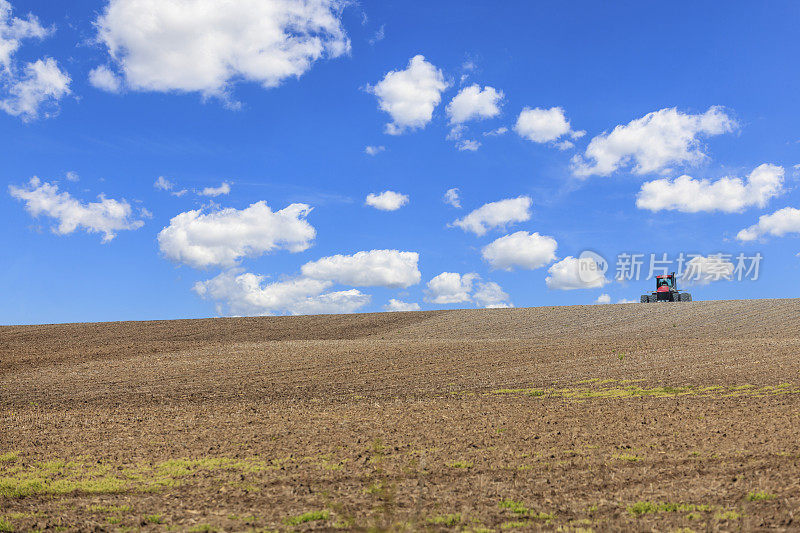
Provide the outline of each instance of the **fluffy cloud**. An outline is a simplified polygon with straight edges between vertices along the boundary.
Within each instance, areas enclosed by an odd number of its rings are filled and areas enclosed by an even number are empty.
[[[354,312],[369,303],[371,297],[355,289],[324,293],[333,283],[326,281],[299,278],[283,281],[268,283],[264,276],[239,271],[235,269],[223,273],[209,280],[196,283],[193,290],[204,299],[209,299],[217,302],[219,314],[224,314],[223,307],[227,307],[228,313],[236,315],[269,315],[279,313],[293,314],[346,313]]]
[[[442,200],[447,204],[455,208],[461,208],[461,205],[459,193],[459,188],[452,188],[447,190]]]
[[[513,130],[522,137],[533,142],[541,143],[554,142],[560,138],[567,135],[573,138],[579,138],[586,133],[582,131],[572,131],[570,123],[565,116],[563,108],[557,107],[546,109],[525,107],[519,115]],[[564,140],[560,146],[562,148],[568,148],[572,146],[571,142]]]
[[[390,299],[387,305],[384,307],[386,311],[395,312],[418,311],[421,309],[419,304],[414,302],[405,302],[395,299]]]
[[[358,252],[352,255],[336,255],[322,258],[316,261],[307,263],[301,267],[302,274],[307,278],[332,281],[351,286],[381,286],[391,288],[405,288],[420,282],[421,276],[418,266],[419,255],[415,252],[401,252],[397,250],[372,250]]]
[[[159,190],[168,191],[174,188],[174,183],[169,180],[163,176],[159,176],[155,181],[153,186]]]
[[[337,57],[350,52],[350,42],[341,24],[340,15],[344,2],[336,0],[204,0],[110,0],[97,20],[98,38],[107,48],[110,58],[129,88],[141,91],[195,91],[212,96],[224,96],[233,82],[241,80],[259,83],[266,88],[275,87],[288,78],[299,77],[311,68],[313,63],[323,57]],[[110,77],[95,72],[95,82]]]
[[[367,155],[374,156],[386,150],[384,146],[373,146],[369,145],[365,147],[364,151]]]
[[[770,214],[760,216],[757,223],[740,231],[737,235],[737,239],[743,241],[752,241],[764,236],[770,235],[779,237],[789,233],[800,233],[800,209],[787,207]]]
[[[224,182],[218,187],[207,187],[198,192],[199,195],[210,197],[216,197],[229,194],[231,190],[230,184],[228,182]]]
[[[605,293],[603,293],[598,296],[594,303],[597,304],[610,304],[611,302],[611,298],[609,294]]]
[[[410,60],[406,70],[389,71],[381,81],[374,86],[368,86],[367,90],[378,98],[380,109],[388,113],[392,117],[392,122],[386,124],[386,133],[393,135],[401,134],[408,129],[414,129],[423,128],[431,121],[434,109],[441,102],[441,94],[448,86],[441,71],[433,65],[425,60],[424,56],[416,55]]]
[[[683,284],[688,286],[695,285],[706,285],[714,281],[730,280],[735,268],[733,264],[721,254],[705,256],[696,256],[686,262],[683,274],[681,277]]]
[[[110,199],[101,194],[98,201],[85,203],[74,198],[67,192],[59,192],[58,187],[55,183],[42,182],[34,176],[29,182],[27,187],[8,186],[12,197],[25,202],[27,211],[34,217],[44,215],[56,220],[57,224],[53,229],[54,233],[61,235],[70,234],[80,227],[90,233],[103,233],[102,243],[106,243],[115,238],[116,232],[124,230],[134,230],[143,226],[144,222],[135,218],[130,204],[124,200]]]
[[[89,74],[89,80],[91,85],[101,90],[112,93],[119,93],[122,89],[122,81],[109,67],[102,65],[91,70]]]
[[[393,211],[398,209],[407,204],[409,200],[409,196],[393,191],[388,190],[377,194],[373,193],[368,194],[365,201],[366,205],[373,207],[380,210],[389,211]]]
[[[609,282],[602,273],[598,273],[594,259],[587,257],[576,258],[571,256],[567,256],[562,260],[552,265],[548,270],[548,275],[545,279],[547,287],[551,289],[562,290],[586,289],[593,288],[600,288]]]
[[[494,117],[500,114],[500,104],[504,96],[502,91],[498,91],[492,87],[487,86],[482,89],[476,84],[463,88],[450,102],[445,108],[451,124],[461,124],[470,120],[477,119],[482,119]]]
[[[499,284],[492,282],[479,282],[476,290],[473,296],[474,301],[480,306],[487,308],[506,308],[513,307],[508,294],[502,290]]]
[[[70,93],[69,85],[71,81],[69,75],[60,69],[54,59],[47,57],[26,64],[20,69],[13,57],[21,45],[21,40],[32,38],[41,39],[51,34],[53,29],[43,27],[35,16],[29,14],[26,19],[12,17],[12,6],[7,0],[0,0],[0,109],[13,116],[18,116],[27,121],[37,118],[40,114],[40,108],[46,105],[55,110],[59,100]]]
[[[770,199],[783,193],[784,173],[783,167],[767,164],[762,164],[753,170],[746,180],[734,177],[724,177],[712,182],[706,179],[697,179],[684,175],[672,180],[665,178],[644,183],[637,197],[636,205],[641,209],[648,209],[652,211],[667,210],[676,210],[684,212],[716,211],[736,212],[750,206],[764,207]]]
[[[207,213],[197,210],[182,213],[171,219],[170,224],[159,233],[158,240],[161,252],[169,259],[198,268],[213,266],[229,267],[235,265],[244,257],[254,257],[281,248],[294,252],[300,252],[310,247],[315,236],[315,230],[305,219],[312,209],[308,204],[292,204],[274,213],[263,200],[241,210],[229,208]]]
[[[532,200],[526,196],[521,196],[516,198],[506,199],[486,204],[471,212],[463,218],[455,220],[452,225],[481,236],[491,229],[505,227],[510,224],[530,220],[531,214]]]
[[[573,172],[576,176],[607,175],[633,162],[633,173],[644,174],[661,170],[672,164],[697,163],[705,157],[699,137],[717,135],[733,131],[738,125],[721,107],[712,106],[704,114],[685,114],[672,107],[650,113],[625,125],[617,125],[611,133],[604,133],[592,139],[583,156],[576,155],[572,161]]]
[[[40,112],[40,107],[48,103],[54,106],[63,97],[70,94],[69,84],[71,80],[68,74],[61,70],[53,58],[45,58],[27,64],[24,70],[25,74],[21,77],[14,77],[8,84],[8,96],[0,100],[0,108],[11,115],[20,117],[27,121],[37,118]],[[50,116],[49,112],[46,116]]]
[[[498,269],[510,271],[515,267],[534,269],[542,267],[556,259],[557,241],[551,237],[524,231],[520,231],[499,238],[483,248],[482,253],[483,258],[488,262],[492,269]]]
[[[475,273],[470,273],[462,275],[458,273],[448,272],[443,272],[427,282],[427,288],[425,301],[432,303],[443,304],[463,303],[471,301],[470,293],[472,292],[474,282],[480,277]]]

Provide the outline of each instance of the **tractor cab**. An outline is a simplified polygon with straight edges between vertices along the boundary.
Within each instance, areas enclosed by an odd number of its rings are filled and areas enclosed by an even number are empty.
[[[668,302],[676,302],[691,301],[691,296],[689,293],[681,292],[677,289],[676,280],[676,275],[674,272],[669,274],[661,275],[656,276],[656,290],[650,294],[641,295],[641,303]]]

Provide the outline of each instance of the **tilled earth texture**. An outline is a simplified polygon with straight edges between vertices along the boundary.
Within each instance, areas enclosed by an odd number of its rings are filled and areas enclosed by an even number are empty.
[[[367,314],[343,316],[280,317],[0,327],[0,531],[258,531],[273,530],[446,531],[713,531],[800,530],[800,299]]]

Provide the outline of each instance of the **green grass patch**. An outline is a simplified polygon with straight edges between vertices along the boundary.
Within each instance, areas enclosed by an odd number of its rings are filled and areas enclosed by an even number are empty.
[[[286,519],[284,524],[291,526],[296,526],[308,522],[326,520],[329,518],[330,514],[326,509],[321,511],[311,511],[292,517]]]
[[[212,533],[216,531],[216,528],[209,524],[199,524],[192,527],[187,531],[190,533]]]
[[[513,529],[524,528],[528,525],[526,522],[518,521],[509,521],[501,524],[501,529],[504,530]]]
[[[163,523],[163,520],[160,514],[154,514],[152,515],[146,515],[143,517],[144,521],[148,523],[159,524]]]
[[[737,520],[741,518],[741,514],[734,510],[724,511],[715,514],[715,518],[718,520]]]
[[[686,513],[707,512],[712,510],[711,506],[702,504],[673,503],[669,502],[663,503],[659,503],[647,501],[642,501],[631,504],[627,508],[628,513],[634,516],[640,516],[645,514],[661,512],[679,512]]]
[[[14,532],[14,528],[12,524],[6,520],[2,519],[0,519],[0,533],[12,533]]]
[[[459,513],[454,514],[440,515],[428,518],[428,522],[435,525],[450,526],[454,526],[460,524],[463,519]]]
[[[765,501],[775,499],[776,496],[773,494],[761,491],[752,491],[747,496],[747,500],[752,502],[761,501]]]
[[[457,461],[448,464],[451,468],[455,468],[468,469],[473,468],[474,464],[472,461]]]
[[[0,454],[0,463],[8,463],[15,462],[19,456],[19,452],[13,451]]]

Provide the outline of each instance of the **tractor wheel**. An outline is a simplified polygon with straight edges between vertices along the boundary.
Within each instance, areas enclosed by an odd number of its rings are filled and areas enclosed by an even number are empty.
[[[649,296],[647,295],[642,295],[640,299],[640,303],[649,303]]]
[[[681,296],[681,301],[684,302],[691,302],[692,300],[691,294],[689,293],[683,293]]]

